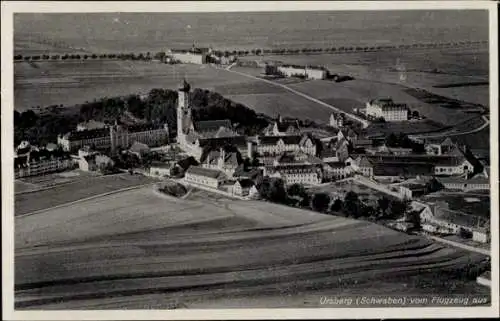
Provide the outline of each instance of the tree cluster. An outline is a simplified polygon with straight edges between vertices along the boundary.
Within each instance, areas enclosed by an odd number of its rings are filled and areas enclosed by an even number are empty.
[[[48,143],[56,141],[58,134],[69,131],[74,129],[78,123],[79,118],[78,115],[73,115],[53,113],[42,115],[36,113],[32,110],[28,110],[23,112],[14,111],[14,144],[18,145],[21,141],[25,140],[33,144],[45,145]]]
[[[387,136],[385,140],[385,144],[389,147],[411,148],[414,153],[421,153],[425,152],[424,144],[419,143],[412,140],[405,134],[400,132],[397,136],[395,133],[392,133]]]

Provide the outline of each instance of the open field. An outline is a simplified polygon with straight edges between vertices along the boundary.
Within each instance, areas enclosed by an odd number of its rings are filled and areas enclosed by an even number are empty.
[[[124,192],[16,219],[16,307],[32,309],[69,309],[152,308],[169,308],[175,301],[175,307],[185,307],[223,304],[241,294],[256,298],[255,307],[267,307],[275,305],[277,300],[261,300],[270,296],[289,306],[302,307],[305,296],[326,291],[331,295],[350,293],[353,284],[381,294],[389,294],[396,289],[402,294],[430,293],[453,294],[487,294],[487,290],[476,287],[475,282],[453,281],[453,274],[465,264],[481,261],[481,256],[442,246],[420,237],[407,235],[367,222],[320,214],[263,202],[250,202],[208,198],[196,193],[188,200],[157,196],[150,187]],[[435,276],[421,276],[427,272],[436,273],[449,273],[445,285]],[[375,279],[386,287],[374,289],[368,284]]]
[[[20,110],[25,110],[35,106],[46,106],[55,104],[74,105],[102,97],[108,97],[138,93],[146,93],[153,88],[168,88],[175,89],[184,77],[196,88],[203,88],[217,91],[228,98],[245,105],[257,111],[273,116],[279,113],[283,116],[309,118],[319,121],[326,121],[331,111],[330,109],[286,91],[281,88],[239,75],[205,65],[169,65],[152,62],[108,61],[67,61],[63,62],[46,62],[34,63],[38,68],[24,62],[15,64],[15,109]]]
[[[58,185],[71,183],[88,178],[101,176],[100,174],[89,172],[82,171],[78,169],[62,172],[58,173],[50,173],[45,175],[25,177],[15,180],[15,193],[20,193],[54,186]]]
[[[205,88],[210,89],[217,85],[222,85],[234,83],[251,83],[247,78],[209,67],[197,65],[177,65],[173,66],[154,62],[130,61],[62,61],[60,62],[39,62],[35,64],[38,68],[24,62],[15,64],[15,84],[14,89],[16,110],[25,110],[37,105],[46,106],[55,104],[69,106],[104,97],[108,97],[138,93],[146,93],[153,88],[177,88],[184,77],[196,88]]]
[[[20,215],[74,201],[80,199],[105,193],[120,189],[151,183],[155,181],[154,179],[140,175],[119,174],[115,175],[94,177],[89,176],[85,177],[81,177],[72,181],[57,185],[51,188],[16,195],[14,200],[15,216]]]
[[[352,112],[353,108],[364,108],[367,101],[380,97],[391,97],[394,101],[406,103],[411,110],[416,110],[421,114],[434,121],[448,125],[452,125],[461,122],[467,117],[474,117],[457,110],[437,107],[423,102],[405,92],[406,87],[396,84],[384,83],[371,80],[367,80],[355,79],[355,80],[338,83],[322,80],[318,80],[289,85],[289,87],[312,96],[341,109],[347,112]]]
[[[335,74],[355,76],[355,78],[379,82],[399,84],[412,88],[422,88],[439,95],[488,106],[489,102],[488,88],[489,60],[488,52],[486,47],[479,48],[414,49],[384,52],[362,52],[338,54],[306,55],[275,56],[269,55],[262,57],[249,56],[241,58],[248,60],[273,60],[291,64],[307,65],[323,65]],[[481,86],[458,87],[450,87],[446,86],[461,83],[477,83],[484,82]],[[449,88],[437,88],[441,86]]]

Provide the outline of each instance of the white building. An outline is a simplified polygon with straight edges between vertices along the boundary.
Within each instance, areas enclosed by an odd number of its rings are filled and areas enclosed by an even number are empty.
[[[265,128],[263,132],[264,136],[279,136],[300,135],[301,131],[299,123],[297,120],[283,120],[281,116],[279,115],[277,120]]]
[[[182,63],[197,64],[207,64],[207,56],[209,56],[211,52],[211,48],[196,48],[194,47],[189,50],[167,51],[166,56],[174,60]]]
[[[209,152],[205,160],[201,164],[202,168],[215,169],[224,172],[228,177],[232,177],[239,164],[238,163],[238,158],[236,152],[226,152],[222,146],[219,150],[214,150]]]
[[[380,99],[372,100],[366,103],[366,114],[371,117],[376,118],[383,118],[387,121],[404,121],[408,120],[408,109],[406,104],[398,104],[394,103],[392,99],[388,98],[384,99]]]
[[[330,115],[329,124],[330,126],[337,129],[341,129],[344,126],[345,118],[344,114],[338,113],[333,113]]]
[[[286,65],[282,65],[277,67],[278,72],[282,74],[286,77],[304,77],[310,79],[326,79],[328,75],[328,70],[324,69],[326,68],[308,66]]]
[[[315,156],[317,148],[315,143],[312,138],[307,135],[300,136],[261,136],[257,138],[256,143],[256,151],[261,155],[276,155],[281,154],[285,152],[296,152],[301,151],[305,153],[310,155]]]
[[[448,176],[457,175],[465,175],[471,173],[473,173],[474,169],[473,165],[464,157],[444,157],[441,159],[435,159],[434,175],[444,175]]]
[[[67,156],[59,157],[37,157],[19,156],[14,159],[14,175],[16,179],[24,177],[42,175],[50,173],[72,169],[76,166],[74,160]]]
[[[186,172],[184,178],[187,183],[190,183],[204,186],[216,189],[218,188],[225,182],[226,178],[225,174],[219,170],[209,169],[197,166],[190,166]]]
[[[275,177],[283,179],[286,185],[290,185],[296,183],[307,185],[316,185],[321,183],[321,171],[319,166],[311,164],[301,164],[297,165],[282,165],[269,167],[265,167],[264,175],[269,174],[270,177]]]
[[[170,175],[170,170],[172,166],[172,165],[167,163],[154,161],[155,162],[152,162],[149,168],[149,175],[153,177],[158,177],[160,178],[165,177]]]
[[[490,183],[488,178],[480,177],[475,177],[468,180],[464,178],[456,177],[441,177],[437,178],[439,182],[443,185],[445,189],[460,190],[466,192],[476,190],[490,190]]]
[[[249,179],[241,179],[236,181],[234,185],[232,187],[232,192],[234,195],[243,196],[249,196],[251,189],[255,186],[253,181]]]

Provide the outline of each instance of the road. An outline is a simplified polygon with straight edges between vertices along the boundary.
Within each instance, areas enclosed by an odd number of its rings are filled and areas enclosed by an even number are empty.
[[[480,131],[489,126],[489,119],[485,116],[481,116],[484,121],[484,122],[480,127],[464,132],[453,132],[453,128],[451,132],[449,131],[443,132],[438,134],[430,135],[424,135],[426,134],[420,135],[411,135],[411,138],[435,138],[448,137],[466,135],[475,133]]]
[[[369,126],[369,122],[366,120],[352,114],[346,112],[333,106],[315,98],[294,89],[287,86],[288,85],[281,84],[254,76],[244,73],[232,70],[230,69],[236,64],[233,64],[224,69],[224,70],[257,80],[282,88],[306,99],[331,109],[337,112],[344,114],[348,117],[362,124],[364,129]]]
[[[491,256],[491,251],[487,249],[479,248],[453,241],[444,239],[436,236],[428,235],[424,235],[427,237],[438,242],[450,245],[454,247],[481,254],[488,256]]]

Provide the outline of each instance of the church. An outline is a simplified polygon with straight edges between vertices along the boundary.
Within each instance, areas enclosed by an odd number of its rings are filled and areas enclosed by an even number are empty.
[[[178,91],[177,122],[177,141],[181,149],[198,160],[200,160],[202,156],[204,148],[210,147],[213,149],[218,150],[226,145],[232,145],[238,147],[242,155],[246,156],[247,148],[246,137],[238,134],[234,129],[230,120],[226,119],[220,120],[194,121],[192,114],[192,108],[190,100],[191,85],[184,80]]]

